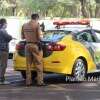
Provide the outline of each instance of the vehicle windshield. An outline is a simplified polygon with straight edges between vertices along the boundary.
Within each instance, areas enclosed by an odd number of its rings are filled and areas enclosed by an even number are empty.
[[[46,41],[50,41],[55,42],[59,41],[65,36],[71,33],[71,31],[65,31],[56,30],[52,31],[46,31],[44,34],[43,40]]]

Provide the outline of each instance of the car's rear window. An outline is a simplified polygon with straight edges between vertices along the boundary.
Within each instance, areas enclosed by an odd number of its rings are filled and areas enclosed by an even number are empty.
[[[47,31],[44,33],[44,37],[42,38],[46,41],[53,41],[54,42],[59,41],[65,36],[69,34],[70,34],[71,31],[61,31],[55,30],[57,31]]]

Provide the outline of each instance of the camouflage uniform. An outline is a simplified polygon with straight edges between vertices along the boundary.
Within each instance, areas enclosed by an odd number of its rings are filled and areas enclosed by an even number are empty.
[[[33,63],[35,67],[37,72],[37,84],[39,85],[43,84],[43,62],[42,60],[43,54],[42,50],[39,50],[38,44],[40,40],[40,33],[41,33],[39,24],[38,23],[34,23],[33,25],[29,22],[25,24],[22,26],[22,33],[21,31],[22,35],[22,39],[26,39],[26,45],[25,49],[26,55],[26,63],[27,67],[26,72],[26,85],[30,85],[32,84],[31,75],[31,71],[32,65]]]

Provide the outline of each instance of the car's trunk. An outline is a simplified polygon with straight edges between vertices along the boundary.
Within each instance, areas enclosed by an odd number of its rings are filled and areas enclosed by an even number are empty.
[[[26,41],[20,41],[17,46],[17,51],[20,56],[25,57],[25,49]],[[48,57],[51,53],[52,55],[52,51],[48,51],[47,48],[47,47],[50,42],[48,41],[41,41],[41,45],[43,52],[43,57]]]
[[[43,52],[43,57],[47,57],[51,55],[53,51],[60,51],[59,48],[60,47],[61,47],[61,51],[64,47],[64,46],[57,44],[56,43],[62,40],[62,38],[68,34],[69,33],[71,33],[69,31],[55,30],[56,31],[52,30],[54,31],[49,31],[45,32],[45,34],[43,40],[41,41],[41,45]],[[18,45],[17,46],[17,50],[19,55],[23,57],[25,57],[25,49],[26,41],[20,41]],[[50,47],[51,45],[52,50],[48,49],[48,47]]]

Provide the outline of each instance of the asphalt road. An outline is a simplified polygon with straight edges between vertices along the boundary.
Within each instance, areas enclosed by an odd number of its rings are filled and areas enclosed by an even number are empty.
[[[79,83],[71,82],[73,83],[66,83],[64,77],[60,75],[52,74],[54,75],[45,75],[45,81],[48,85],[44,87],[37,87],[35,83],[33,81],[33,85],[29,87],[25,86],[25,81],[21,76],[19,72],[15,72],[12,67],[12,63],[13,62],[9,61],[8,68],[6,74],[6,80],[7,80],[11,83],[8,85],[0,85],[0,100],[100,100],[100,82],[99,78],[97,82],[97,80],[86,81]]]

